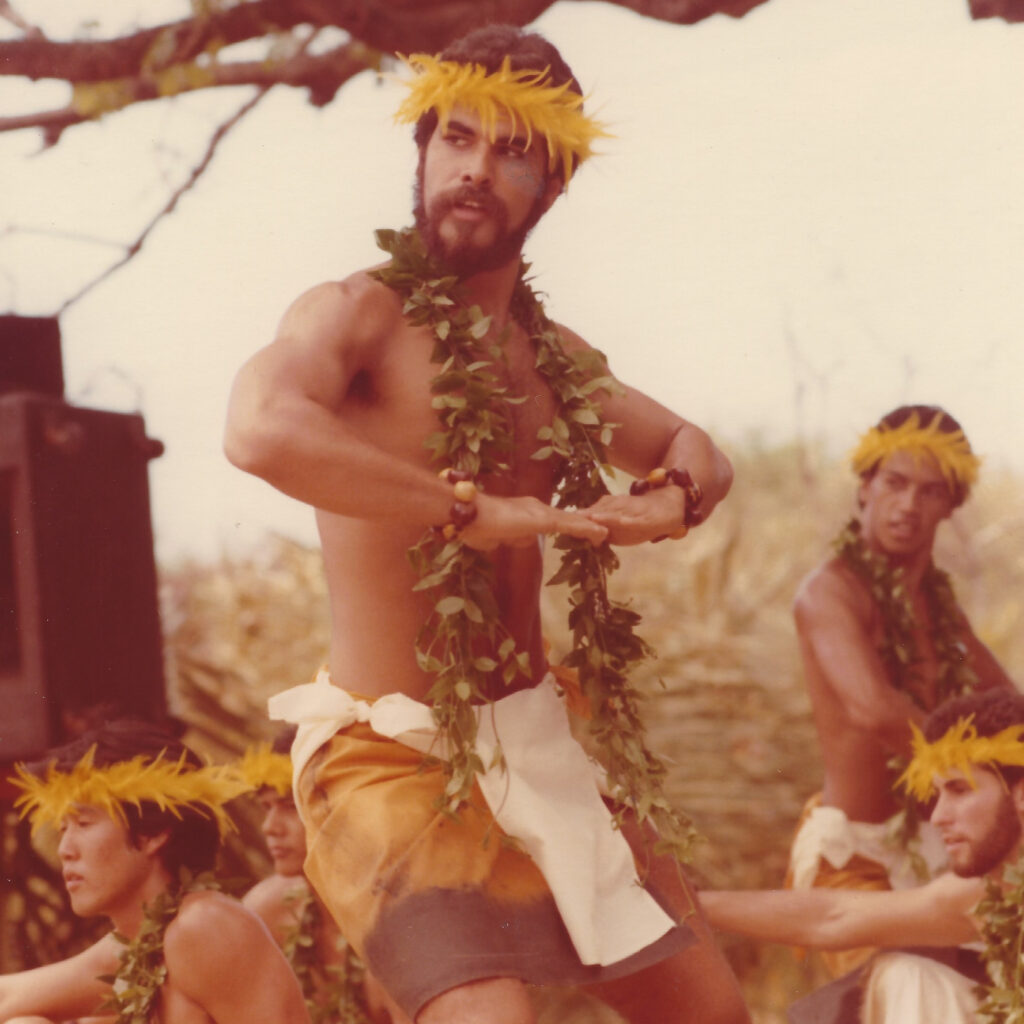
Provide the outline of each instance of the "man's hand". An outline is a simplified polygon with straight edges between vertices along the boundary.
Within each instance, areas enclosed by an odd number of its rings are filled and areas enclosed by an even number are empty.
[[[644,495],[606,495],[581,514],[607,529],[609,542],[616,545],[635,545],[666,536],[679,529],[683,521],[686,499],[683,489],[674,485],[650,490]]]
[[[586,513],[557,509],[531,496],[497,497],[479,493],[476,499],[478,513],[473,522],[462,531],[461,536],[464,543],[479,550],[492,550],[502,544],[514,547],[526,547],[537,542],[538,536],[564,534],[587,540],[596,547],[608,538],[609,529]]]

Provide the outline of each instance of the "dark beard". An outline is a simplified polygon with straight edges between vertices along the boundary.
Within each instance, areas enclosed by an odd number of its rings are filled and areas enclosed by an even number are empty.
[[[460,277],[465,277],[500,268],[519,256],[528,235],[544,212],[543,197],[539,196],[522,224],[510,232],[506,206],[489,190],[466,185],[451,193],[438,197],[433,216],[427,213],[423,199],[422,176],[417,174],[414,196],[414,210],[415,224],[431,259],[442,270]],[[445,215],[459,203],[470,200],[482,207],[494,220],[496,225],[495,240],[485,248],[470,243],[450,245],[440,236],[439,227]]]
[[[970,851],[969,861],[952,867],[954,873],[961,877],[979,877],[987,874],[1002,863],[1010,853],[1021,837],[1022,826],[1013,802],[1008,796],[1000,805],[997,819],[984,841]]]

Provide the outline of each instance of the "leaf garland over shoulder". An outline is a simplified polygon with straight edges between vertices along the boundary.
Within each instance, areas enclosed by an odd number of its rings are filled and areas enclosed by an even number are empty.
[[[363,996],[364,966],[350,945],[339,935],[338,945],[342,958],[341,963],[323,963],[317,941],[323,923],[322,910],[311,892],[307,889],[296,893],[294,911],[296,924],[285,936],[282,949],[300,983],[311,1024],[372,1024],[372,1019]]]
[[[100,1009],[116,1011],[115,1024],[149,1024],[154,1019],[160,990],[167,979],[167,969],[164,957],[164,941],[167,928],[180,911],[183,900],[189,893],[206,890],[220,891],[221,886],[211,873],[204,873],[194,877],[183,869],[179,886],[162,892],[150,903],[145,905],[143,922],[135,938],[130,940],[114,931],[114,936],[123,945],[117,974],[99,978],[114,987],[113,993]]]
[[[630,808],[641,821],[650,819],[659,833],[659,848],[684,860],[696,835],[689,819],[673,810],[663,792],[665,766],[647,747],[640,712],[642,695],[629,679],[630,669],[652,652],[634,630],[641,618],[634,610],[609,598],[606,581],[619,564],[612,547],[559,535],[554,546],[562,552],[561,565],[549,583],[568,586],[573,649],[564,663],[578,671],[580,686],[590,705],[590,729],[596,738],[613,797],[620,803],[619,822]],[[437,596],[432,619],[421,630],[417,653],[420,668],[435,678],[429,696],[445,747],[447,778],[443,808],[454,814],[468,796],[476,773],[486,770],[475,750],[476,708],[491,699],[494,678],[508,685],[529,676],[530,663],[501,622],[494,594],[495,576],[490,557],[430,528],[409,555],[421,576],[415,588]],[[441,367],[432,384],[432,402],[443,427],[424,441],[438,467],[465,471],[474,479],[506,471],[513,444],[509,406],[526,400],[509,392],[498,369],[504,358],[500,338],[490,340],[491,318],[462,300],[457,277],[441,275],[431,263],[416,231],[377,231],[378,244],[392,259],[373,275],[403,298],[403,313],[411,324],[429,328],[435,340],[431,359]],[[559,406],[551,423],[539,429],[534,460],[556,459],[555,490],[557,508],[585,508],[608,492],[601,471],[612,472],[605,455],[616,425],[603,422],[596,394],[620,389],[599,353],[591,349],[568,353],[527,279],[528,265],[523,263],[509,310],[534,344],[536,368],[550,388]]]
[[[1024,858],[1003,870],[1002,884],[992,877],[987,878],[986,895],[975,910],[975,914],[982,923],[981,932],[987,945],[982,955],[992,984],[978,986],[978,994],[982,1001],[978,1008],[978,1020],[983,1024],[1024,1024]]]
[[[866,586],[879,612],[883,625],[883,634],[878,650],[893,686],[907,695],[925,712],[933,709],[924,701],[920,686],[921,655],[918,642],[919,625],[901,567],[893,567],[884,556],[871,552],[863,538],[859,523],[852,519],[835,539],[833,546],[838,556]],[[937,663],[937,691],[934,707],[950,698],[973,692],[979,679],[971,666],[963,636],[964,623],[949,576],[930,562],[921,581],[930,620],[929,635]],[[919,804],[904,792],[900,823],[895,834],[895,841],[904,847],[918,832],[921,820]],[[895,776],[906,768],[907,757],[893,757],[889,764]],[[928,871],[921,860],[916,869],[926,879]]]

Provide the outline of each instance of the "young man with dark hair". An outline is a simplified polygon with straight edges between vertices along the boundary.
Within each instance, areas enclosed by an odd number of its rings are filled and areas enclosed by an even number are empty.
[[[737,985],[701,921],[680,870],[653,853],[652,818],[665,841],[683,842],[683,830],[658,788],[662,768],[645,746],[627,669],[646,649],[633,632],[636,613],[607,599],[604,582],[616,559],[608,544],[637,544],[680,535],[706,518],[730,488],[732,468],[705,432],[611,377],[601,357],[572,331],[549,320],[524,275],[520,249],[529,229],[555,201],[603,131],[584,111],[579,86],[550,43],[514,28],[492,27],[458,41],[437,57],[413,54],[401,119],[418,125],[417,230],[378,233],[388,263],[310,290],[287,311],[276,340],[243,367],[233,390],[225,443],[231,461],[316,509],[331,599],[332,639],[329,667],[316,681],[274,698],[271,714],[300,724],[294,752],[298,804],[310,835],[306,874],[345,934],[408,1017],[422,1024],[519,1024],[533,1020],[526,984],[600,984],[602,996],[634,1022],[698,1019],[707,1024],[747,1020]],[[623,798],[610,813],[595,782],[593,766],[568,730],[564,681],[547,662],[541,626],[542,542],[549,535],[564,558],[559,576],[572,589],[574,650],[569,654],[613,793]],[[638,478],[630,494],[608,494],[600,468],[615,466]]]
[[[949,578],[932,563],[932,551],[937,529],[966,498],[977,475],[978,460],[958,423],[943,410],[932,406],[902,406],[887,415],[862,438],[851,459],[859,479],[857,515],[836,540],[836,553],[804,579],[794,604],[796,627],[825,769],[823,792],[809,803],[792,847],[790,870],[792,885],[884,890],[921,884],[943,867],[946,856],[936,834],[925,823],[916,828],[899,816],[907,811],[892,789],[891,758],[909,755],[911,728],[945,699],[979,689],[1013,686],[1005,673],[974,632],[956,600]],[[825,955],[832,974],[841,975],[871,953],[857,949]]]
[[[1007,867],[1019,866],[1024,809],[1024,695],[1002,689],[950,700],[928,718],[923,734],[916,732],[913,759],[900,781],[914,798],[932,801],[931,820],[947,849],[951,871],[920,887],[884,892],[823,890],[701,893],[701,902],[715,927],[768,941],[832,950],[867,945],[895,951],[876,955],[852,982],[831,987],[838,999],[832,1007],[816,996],[813,1017],[794,1014],[792,1019],[869,1024],[974,1024],[979,1004],[974,987],[980,982],[999,1001],[1003,989],[1020,1009],[1024,1001],[1015,977],[1020,975],[1019,953],[1007,948],[1001,932],[993,924],[997,916],[1015,915],[1020,924],[1022,908],[1011,900],[996,909],[1013,883],[1005,874]],[[943,959],[937,950],[974,943],[981,937],[989,942],[983,957],[992,976],[987,979],[968,949]]]
[[[0,1022],[32,1015],[45,1020],[61,1021],[109,1012],[124,1020],[185,1024],[309,1024],[296,978],[258,918],[233,899],[213,890],[204,875],[213,869],[221,830],[229,822],[223,804],[245,789],[225,768],[206,766],[170,733],[142,721],[118,721],[90,732],[37,765],[20,767],[14,783],[23,790],[16,803],[37,827],[50,824],[59,828],[58,854],[72,909],[79,916],[106,916],[114,931],[71,959],[0,978]]]
[[[262,919],[294,968],[315,1024],[369,1024],[373,1020],[388,1021],[385,998],[335,924],[302,873],[306,854],[305,828],[296,808],[292,792],[292,767],[289,751],[296,731],[293,727],[283,730],[269,747],[265,745],[248,750],[239,765],[242,778],[252,787],[264,813],[261,828],[274,871],[250,889],[241,902]]]

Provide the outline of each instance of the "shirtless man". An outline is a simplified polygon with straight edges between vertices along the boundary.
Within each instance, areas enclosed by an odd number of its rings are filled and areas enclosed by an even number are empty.
[[[863,1000],[850,1000],[854,1016],[832,1017],[818,996],[811,1021],[859,1019],[863,1024],[967,1024],[976,1021],[975,981],[1013,988],[997,966],[989,979],[968,949],[939,961],[935,948],[964,946],[985,937],[998,964],[1005,944],[986,930],[988,918],[983,904],[989,880],[1003,885],[1004,870],[1019,863],[1024,817],[1024,696],[1001,689],[954,699],[933,712],[914,744],[914,759],[903,781],[918,799],[935,798],[930,820],[947,848],[951,871],[922,886],[882,893],[827,890],[740,892],[701,892],[701,902],[714,926],[765,941],[831,949],[868,945],[889,948],[926,947],[915,952],[877,954],[862,974]]]
[[[936,530],[967,497],[979,463],[957,422],[936,406],[912,406],[895,409],[863,437],[853,456],[853,467],[860,477],[858,517],[838,539],[837,554],[811,573],[802,584],[795,602],[796,626],[826,773],[820,801],[813,797],[792,847],[790,872],[793,885],[870,889],[898,888],[920,884],[944,865],[944,852],[936,834],[924,825],[915,839],[902,839],[890,758],[909,754],[910,728],[945,698],[980,688],[1013,686],[1003,670],[974,634],[945,577],[931,562]],[[863,949],[824,957],[833,975],[841,974],[869,955]]]
[[[264,814],[261,827],[274,870],[243,896],[242,903],[262,919],[298,974],[306,999],[317,1008],[319,1024],[342,1021],[348,1024],[376,1019],[389,1020],[383,1009],[383,998],[315,894],[302,874],[306,853],[305,829],[292,797],[292,765],[288,754],[295,731],[290,728],[276,737],[271,748],[250,750],[240,764],[245,781],[254,787]]]
[[[602,983],[602,996],[633,1022],[747,1020],[734,979],[711,941],[674,866],[654,858],[644,880],[659,886],[656,900],[641,886],[622,832],[612,828],[580,749],[562,738],[565,717],[545,657],[539,610],[542,538],[635,545],[679,532],[709,515],[731,486],[731,466],[704,432],[636,391],[556,368],[581,364],[594,352],[568,328],[550,325],[519,282],[521,247],[529,229],[553,203],[601,130],[583,114],[580,90],[557,50],[537,36],[493,25],[451,45],[438,60],[417,54],[405,115],[417,123],[416,235],[400,234],[389,265],[307,291],[286,313],[275,341],[241,369],[231,400],[225,450],[233,463],[316,508],[331,601],[332,633],[329,673],[272,701],[272,715],[301,723],[293,753],[299,806],[310,838],[305,872],[347,937],[409,1018],[421,1023],[525,1024],[533,1019],[525,983]],[[604,496],[589,507],[553,507],[558,459],[541,457],[577,444],[581,423],[611,423],[607,461],[639,478],[660,467],[644,494]],[[434,637],[454,614],[466,614],[468,633],[505,630],[522,656],[512,664],[505,641],[458,643],[468,670],[491,674],[485,683],[442,683],[464,704],[442,739],[435,716],[441,652],[416,647],[428,619]],[[431,527],[443,526],[440,560],[471,562],[493,585],[448,592],[419,588],[407,554]],[[464,802],[426,751],[454,759],[463,725],[476,732],[477,784]],[[454,368],[431,358],[472,336],[480,355]],[[481,437],[477,479],[439,478],[437,469],[471,466]],[[482,414],[473,406],[487,389],[499,398]],[[584,396],[595,405],[570,414],[566,403]],[[430,454],[458,447],[460,466]],[[458,382],[446,389],[440,374],[450,369]],[[571,400],[555,389],[574,380]]]
[[[193,878],[212,870],[226,816],[222,804],[243,790],[224,770],[205,766],[172,735],[141,721],[121,720],[106,725],[53,752],[47,762],[21,770],[14,781],[23,791],[17,802],[35,825],[50,824],[60,827],[58,853],[73,912],[81,916],[106,916],[114,931],[70,959],[0,978],[0,1023],[26,1018],[62,1021],[127,1010],[108,1003],[128,982],[102,980],[120,974],[125,941],[154,936],[145,929],[148,911],[180,901],[179,909],[156,932],[158,940],[147,964],[140,956],[129,976],[138,988],[130,1009],[141,1019],[177,1024],[310,1024],[296,978],[259,919],[235,900],[208,888],[180,892],[179,880],[183,871]],[[152,999],[143,998],[147,980]],[[161,954],[166,976],[160,980]]]

